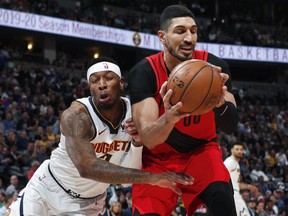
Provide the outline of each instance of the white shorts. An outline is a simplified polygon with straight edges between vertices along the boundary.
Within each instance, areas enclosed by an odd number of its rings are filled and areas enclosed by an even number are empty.
[[[64,216],[68,215],[79,216],[89,215],[94,216],[101,212],[106,197],[106,193],[100,194],[99,196],[92,198],[76,198],[70,195],[55,182],[48,169],[49,160],[45,160],[37,170],[25,188],[20,192],[16,201],[12,203],[10,207],[11,211],[10,216],[20,216],[24,215],[35,216],[50,216],[55,215]]]
[[[234,198],[237,214],[237,216],[250,216],[250,214],[246,204],[241,195],[239,192],[234,190]]]

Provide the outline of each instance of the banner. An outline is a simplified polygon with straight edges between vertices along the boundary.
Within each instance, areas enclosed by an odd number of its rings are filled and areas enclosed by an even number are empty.
[[[157,50],[162,50],[162,45],[156,35],[119,29],[105,26],[86,23],[76,21],[57,18],[28,13],[0,8],[0,26],[22,29],[66,36],[92,40],[135,47],[144,49]],[[279,63],[288,63],[288,49],[265,47],[220,44],[210,43],[202,43],[198,42],[196,48],[208,51],[221,58],[226,59],[246,61],[274,62]]]

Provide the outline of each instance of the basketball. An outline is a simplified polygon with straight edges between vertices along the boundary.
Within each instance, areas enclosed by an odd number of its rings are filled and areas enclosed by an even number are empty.
[[[171,105],[175,105],[175,104],[180,101],[184,104],[178,111],[181,113],[189,113],[193,115],[198,115],[206,113],[213,109],[215,106],[220,101],[222,93],[223,81],[221,80],[220,73],[219,69],[215,66],[205,61],[195,59],[191,59],[183,62],[178,65],[172,70],[170,75],[168,79],[167,88],[174,90],[170,100]]]

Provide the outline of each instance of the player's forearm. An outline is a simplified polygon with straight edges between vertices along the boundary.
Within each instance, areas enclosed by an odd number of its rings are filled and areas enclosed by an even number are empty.
[[[168,137],[174,126],[175,125],[171,123],[166,120],[165,115],[162,115],[162,116],[152,123],[143,123],[140,130],[139,129],[139,134],[143,143],[146,147],[151,149],[160,144],[166,141]]]
[[[159,117],[159,112],[158,105],[154,98],[147,98],[145,100],[133,105],[132,108],[133,121],[135,122],[139,135],[143,144],[148,148],[153,148],[157,145],[163,143],[168,137],[174,126],[175,122],[171,122],[168,117],[164,114]]]
[[[87,178],[100,182],[115,184],[121,184],[146,183],[150,183],[151,181],[151,174],[137,169],[127,168],[113,164],[103,160],[100,160],[90,166],[91,170],[86,172],[81,172],[81,176],[85,178]]]

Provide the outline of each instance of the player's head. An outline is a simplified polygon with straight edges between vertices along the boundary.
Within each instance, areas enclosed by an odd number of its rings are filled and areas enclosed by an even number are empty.
[[[161,15],[160,20],[160,29],[158,33],[160,40],[164,47],[164,52],[167,51],[166,53],[179,62],[187,60],[193,58],[194,51],[198,37],[197,32],[197,27],[194,14],[186,7],[181,5],[171,5],[166,7]]]
[[[113,72],[121,78],[121,71],[119,67],[117,62],[113,59],[108,57],[100,57],[96,59],[93,59],[88,65],[87,74],[87,78],[88,84],[91,75],[98,72],[109,71]]]
[[[121,77],[121,72],[119,67],[116,61],[110,58],[106,57],[99,57],[99,58],[91,61],[88,66],[87,73],[87,78],[89,85],[90,92],[94,102],[98,108],[109,109],[115,104],[115,101],[119,101],[124,85],[123,79]]]
[[[182,17],[189,17],[195,20],[195,17],[193,13],[187,7],[180,5],[170,5],[164,9],[160,17],[160,29],[165,31],[168,29],[172,22],[172,19]]]
[[[243,156],[244,146],[242,142],[237,141],[235,142],[231,145],[231,153],[234,157],[239,159]]]

